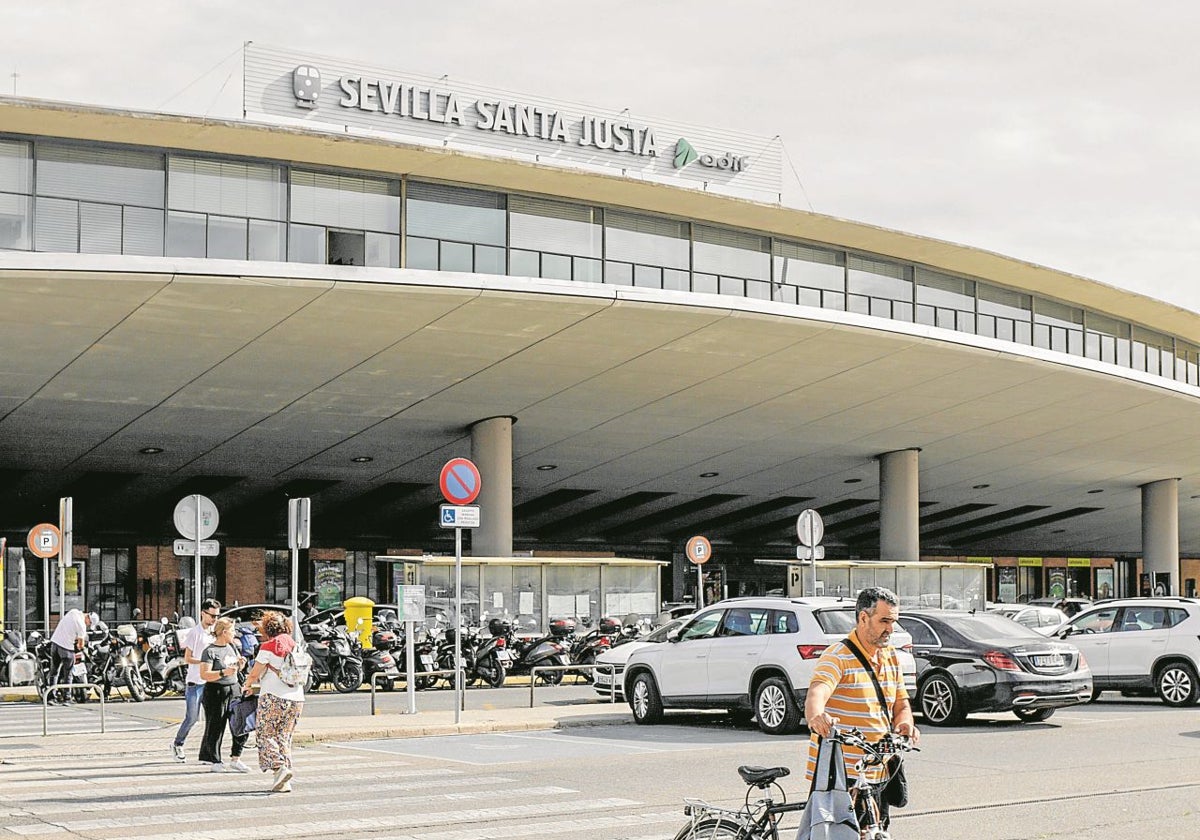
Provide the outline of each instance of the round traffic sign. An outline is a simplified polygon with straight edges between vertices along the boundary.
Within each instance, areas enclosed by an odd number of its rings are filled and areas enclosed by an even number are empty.
[[[58,555],[61,544],[61,534],[57,526],[49,523],[43,523],[35,526],[29,531],[27,542],[28,547],[33,554],[40,558],[49,558]]]
[[[182,537],[189,540],[196,540],[197,520],[197,500],[199,509],[200,521],[200,540],[206,540],[214,534],[218,527],[219,517],[215,504],[208,498],[202,495],[185,496],[178,502],[174,510],[173,522],[176,528]]]
[[[449,503],[456,505],[467,505],[475,500],[481,490],[481,477],[478,469],[473,462],[465,458],[453,458],[440,469],[439,486],[443,496]]]
[[[688,540],[685,549],[686,555],[691,562],[697,565],[701,565],[707,562],[712,557],[712,547],[710,542],[705,536],[694,536]]]
[[[818,512],[812,509],[806,509],[798,516],[796,527],[798,537],[801,544],[807,547],[812,547],[820,544],[824,535],[824,523]]]

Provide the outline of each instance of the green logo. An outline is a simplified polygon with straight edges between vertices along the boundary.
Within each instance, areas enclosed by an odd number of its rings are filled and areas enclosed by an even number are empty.
[[[685,138],[680,138],[676,144],[673,162],[674,168],[680,169],[697,160],[698,154],[689,142]]]

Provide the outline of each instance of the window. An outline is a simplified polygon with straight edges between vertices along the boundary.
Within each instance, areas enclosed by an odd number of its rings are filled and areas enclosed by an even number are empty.
[[[168,159],[168,196],[167,255],[244,260],[249,259],[279,261],[285,257],[286,186],[282,166],[196,159],[174,156]]]
[[[771,625],[770,632],[774,634],[793,634],[799,632],[799,624],[795,613],[789,610],[771,610]]]
[[[268,603],[277,604],[285,604],[291,599],[291,566],[289,550],[278,550],[266,549],[265,553],[265,599]]]
[[[87,610],[100,613],[106,621],[130,621],[136,596],[135,582],[128,549],[91,548],[85,576],[86,597],[85,601]]]
[[[1097,611],[1083,616],[1071,623],[1074,632],[1083,634],[1106,633],[1112,631],[1118,609],[1114,607]]]
[[[704,612],[698,615],[679,636],[680,642],[696,639],[710,638],[714,636],[723,613],[723,608]]]
[[[1083,326],[1083,313],[1081,309],[1053,301],[1037,298],[1034,302],[1034,313],[1033,342],[1035,346],[1056,351],[1080,355],[1084,355]]]
[[[1157,375],[1173,376],[1174,354],[1173,338],[1144,328],[1133,326],[1132,331],[1132,365],[1133,369]]]
[[[912,270],[909,266],[852,256],[848,260],[847,286],[849,310],[863,314],[906,321],[913,321],[913,291]]]
[[[495,274],[505,274],[505,245],[507,236],[506,201],[502,194],[462,188],[428,184],[414,183],[409,185],[407,195],[407,227],[408,267]]]
[[[787,242],[776,241],[773,246],[773,272],[774,276],[773,299],[781,302],[839,310],[845,310],[845,255],[841,252],[829,251]]]
[[[30,143],[22,142],[0,141],[0,249],[29,250],[32,246],[31,232],[32,226],[32,155]]]
[[[856,627],[856,619],[853,607],[845,609],[829,609],[816,612],[815,616],[823,632],[827,634],[847,634]]]
[[[291,195],[288,255],[289,261],[364,266],[399,267],[399,230],[400,210],[399,183],[393,180],[291,170],[290,176]]]
[[[641,267],[638,285],[647,285],[669,290],[686,291],[692,288],[689,276],[690,258],[689,226],[686,222],[609,210],[605,215],[606,250],[603,282],[621,285],[634,285],[635,268]]]
[[[912,638],[912,645],[923,647],[940,647],[940,641],[937,635],[928,624],[921,620],[910,617],[902,617],[901,622],[903,628]]]
[[[766,634],[770,625],[769,619],[770,611],[765,609],[743,608],[732,608],[726,611],[718,636],[724,637],[733,636],[749,636]]]
[[[931,326],[973,333],[975,329],[975,282],[966,279],[948,276],[917,267],[915,272],[916,322]]]
[[[512,195],[508,200],[511,252],[508,272],[513,275],[593,282],[599,282],[603,237],[600,210],[585,206]]]
[[[978,310],[977,331],[978,335],[1026,344],[1030,344],[1032,340],[1032,297],[1028,295],[981,283],[977,285]]]
[[[1085,314],[1085,355],[1089,358],[1112,364],[1129,366],[1131,357],[1130,332],[1130,325],[1108,316],[1090,312]]]
[[[709,278],[708,283],[715,282],[717,293],[770,300],[770,278],[771,268],[770,241],[768,237],[724,229],[695,225],[693,229],[693,269],[695,276]]]

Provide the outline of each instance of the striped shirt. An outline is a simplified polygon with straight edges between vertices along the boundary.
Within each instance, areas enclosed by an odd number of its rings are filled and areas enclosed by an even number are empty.
[[[873,681],[851,648],[843,641],[829,646],[822,654],[816,666],[809,690],[818,685],[827,685],[832,691],[825,708],[826,713],[839,719],[839,726],[850,726],[860,729],[869,742],[877,741],[889,731],[888,720],[897,700],[908,699],[900,666],[891,645],[880,649],[874,659],[868,658],[875,671],[888,706],[887,714],[880,706]],[[854,765],[864,755],[862,750],[850,745],[842,745],[848,782],[853,783],[855,778]],[[811,780],[815,770],[818,752],[818,737],[811,734],[805,778]],[[876,783],[884,780],[883,766],[867,767],[867,782]],[[860,643],[855,630],[849,636],[866,656],[866,648]]]

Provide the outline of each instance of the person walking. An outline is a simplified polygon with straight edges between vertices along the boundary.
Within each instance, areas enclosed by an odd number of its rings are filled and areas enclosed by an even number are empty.
[[[289,685],[281,679],[279,673],[287,655],[297,644],[290,634],[290,623],[279,612],[267,612],[262,617],[260,627],[267,640],[260,648],[243,690],[246,695],[252,693],[256,685],[260,690],[256,717],[259,764],[262,771],[274,773],[272,791],[287,793],[292,791],[293,766],[291,746],[293,733],[300,717],[304,703],[304,688],[302,684]]]
[[[200,656],[213,641],[212,628],[220,613],[221,603],[214,599],[208,598],[201,603],[200,624],[192,627],[185,638],[183,655],[187,666],[185,697],[185,716],[173,740],[172,750],[175,761],[185,762],[184,743],[191,729],[199,718],[204,685],[199,673]]]
[[[890,731],[911,737],[916,744],[921,736],[914,724],[910,700],[904,685],[903,674],[890,641],[900,615],[898,597],[884,587],[869,587],[859,594],[855,606],[856,625],[847,638],[826,648],[817,662],[806,698],[805,716],[811,734],[806,775],[811,781],[817,762],[821,739],[831,734],[833,726],[839,724],[860,729],[868,742],[876,742]],[[870,795],[878,805],[881,827],[886,830],[889,822],[889,804],[881,794],[887,780],[884,766],[867,767]],[[847,778],[853,780],[855,763],[863,757],[863,750],[846,744],[843,749]],[[861,828],[866,829],[867,802],[855,801],[855,811]]]
[[[218,618],[213,626],[214,641],[201,654],[199,667],[200,677],[204,681],[202,703],[205,715],[205,726],[199,759],[203,763],[210,763],[212,772],[232,771],[246,773],[249,769],[240,758],[249,733],[233,735],[228,769],[221,759],[222,742],[230,717],[229,702],[237,696],[240,683],[240,672],[245,660],[234,645],[234,621],[228,618]]]
[[[54,670],[53,683],[64,685],[72,682],[76,653],[82,651],[87,641],[87,630],[99,620],[95,613],[83,613],[80,609],[72,608],[61,617],[50,639]],[[59,689],[56,697],[52,696],[47,702],[51,704],[63,704],[71,702],[69,689]]]

